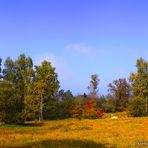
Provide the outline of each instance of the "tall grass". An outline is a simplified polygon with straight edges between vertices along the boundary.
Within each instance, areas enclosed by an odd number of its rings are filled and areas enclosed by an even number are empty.
[[[148,118],[127,118],[119,117],[116,121],[109,118],[93,120],[83,120],[71,119],[61,120],[45,121],[42,123],[38,123],[30,122],[25,125],[0,125],[0,147],[4,148],[9,147],[16,147],[37,148],[35,147],[42,148],[46,147],[48,148],[52,147],[61,148],[68,148],[83,147],[87,148],[92,147],[90,148],[101,147],[114,147],[112,148],[120,147],[124,148],[125,147],[136,147],[136,141],[148,141]]]

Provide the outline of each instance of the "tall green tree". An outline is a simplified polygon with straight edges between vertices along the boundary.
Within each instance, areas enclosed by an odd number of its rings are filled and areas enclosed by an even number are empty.
[[[140,102],[138,101],[133,102],[135,101],[133,100],[137,100],[137,98],[141,98],[140,100],[142,101],[142,105],[143,107],[143,102],[145,102],[145,107],[143,108],[144,112],[142,112],[143,114],[141,115],[147,114],[148,116],[148,62],[143,59],[144,58],[139,58],[137,61],[136,68],[137,66],[137,71],[136,73],[132,73],[129,79],[132,85],[132,91],[133,93],[131,103],[132,101],[130,109],[134,107],[132,105],[136,105],[136,103],[135,102]],[[142,108],[140,105],[139,108]],[[133,113],[134,115],[134,111],[133,109]],[[132,113],[132,110],[131,111]]]
[[[28,91],[29,97],[26,99],[28,100],[26,104],[28,104],[28,101],[32,100],[32,104],[33,104],[32,112],[36,112],[38,114],[39,120],[43,120],[43,109],[46,108],[48,103],[55,93],[56,92],[58,91],[59,87],[59,82],[57,78],[57,74],[54,67],[52,67],[51,63],[47,61],[43,61],[40,66],[35,66],[35,77],[34,81],[30,86],[29,90]],[[33,109],[33,108],[37,108],[35,109]]]
[[[98,95],[98,87],[100,80],[97,74],[92,74],[94,75],[91,75],[90,85],[88,86],[89,94],[91,97],[97,97]]]
[[[109,93],[110,91],[113,96],[115,100],[115,110],[117,111],[121,111],[125,109],[128,105],[128,103],[131,93],[131,88],[130,84],[125,80],[127,79],[123,79],[119,78],[121,79],[115,80],[113,82],[108,85],[109,89]]]
[[[20,120],[23,120],[23,116],[25,96],[27,95],[26,92],[27,88],[33,79],[34,76],[33,65],[32,59],[29,57],[27,57],[23,54],[21,54],[18,58],[18,59],[14,61],[10,58],[7,58],[4,65],[3,74],[3,79],[10,82],[13,86],[15,88],[16,92],[18,95],[21,103],[18,107],[22,114],[20,114]]]
[[[21,89],[21,91],[24,95],[24,90],[31,81],[33,77],[34,74],[33,69],[33,63],[31,58],[30,57],[26,57],[25,54],[21,54],[18,58],[18,59],[14,61],[10,58],[8,57],[5,62],[3,72],[3,76],[4,80],[7,80],[12,82],[16,86],[20,89]]]

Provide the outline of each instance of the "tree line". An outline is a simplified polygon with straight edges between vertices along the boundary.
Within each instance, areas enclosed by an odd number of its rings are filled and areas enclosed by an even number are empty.
[[[2,67],[2,60],[0,57],[0,122],[11,123],[21,123],[30,120],[36,120],[59,119],[68,118],[72,117],[81,119],[86,118],[101,118],[105,112],[128,111],[130,115],[135,116],[148,116],[148,62],[141,58],[138,59],[136,64],[137,68],[137,72],[130,74],[129,81],[124,78],[120,78],[114,81],[108,85],[108,95],[104,96],[98,94],[98,89],[100,80],[98,75],[96,74],[91,75],[90,84],[88,87],[89,93],[85,93],[81,95],[74,96],[70,90],[65,91],[60,89],[60,84],[58,80],[58,75],[50,62],[45,60],[39,65],[35,66],[31,57],[26,57],[26,54],[21,54],[16,60],[12,60],[9,56],[5,61]]]

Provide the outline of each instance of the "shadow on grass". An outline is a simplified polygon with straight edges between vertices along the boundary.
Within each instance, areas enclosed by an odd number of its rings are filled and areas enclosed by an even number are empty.
[[[6,148],[106,148],[110,147],[111,148],[111,145],[107,143],[96,143],[92,141],[86,140],[71,140],[65,139],[67,140],[49,140],[41,141],[33,143],[31,143],[23,145],[17,146],[18,147],[13,146],[3,147]]]
[[[40,122],[34,123],[36,122],[30,123],[32,122],[28,123],[24,123],[12,124],[4,124],[0,125],[0,128],[15,128],[20,129],[18,128],[32,127],[40,127],[44,125],[44,123]]]
[[[25,123],[17,124],[24,127],[40,127],[44,125],[44,123],[42,122],[35,122],[31,123],[32,122],[28,123]]]

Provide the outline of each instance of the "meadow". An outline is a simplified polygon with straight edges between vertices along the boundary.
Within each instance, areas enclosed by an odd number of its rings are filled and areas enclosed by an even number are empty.
[[[111,147],[116,148],[134,147],[138,147],[137,142],[141,141],[148,141],[148,117],[136,118],[128,117],[124,116],[120,116],[118,113],[119,118],[115,120],[110,118],[110,114],[106,114],[104,118],[102,119],[90,120],[86,119],[82,120],[75,119],[55,120],[40,122],[29,122],[23,125],[0,125],[0,147],[5,148],[44,148],[56,147],[57,148],[75,148],[79,147],[90,148],[100,148]]]

